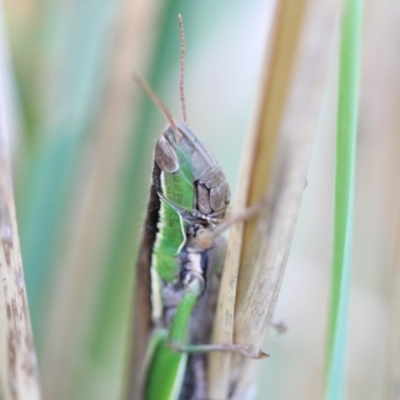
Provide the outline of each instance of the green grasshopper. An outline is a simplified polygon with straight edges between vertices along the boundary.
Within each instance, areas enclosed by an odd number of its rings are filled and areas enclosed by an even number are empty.
[[[148,400],[207,400],[207,390],[205,382],[206,361],[205,353],[212,351],[234,351],[250,357],[259,358],[266,355],[261,352],[253,354],[246,347],[233,344],[204,344],[209,342],[218,291],[225,245],[223,239],[215,234],[217,227],[221,226],[230,202],[230,188],[221,168],[215,159],[187,125],[183,89],[184,53],[185,46],[182,20],[179,15],[181,35],[181,58],[180,89],[184,123],[175,121],[160,100],[143,80],[138,78],[138,82],[164,114],[168,123],[158,140],[155,147],[151,190],[146,222],[146,226],[139,259],[140,269],[150,276],[151,319],[147,322],[152,331],[144,362],[140,399]]]

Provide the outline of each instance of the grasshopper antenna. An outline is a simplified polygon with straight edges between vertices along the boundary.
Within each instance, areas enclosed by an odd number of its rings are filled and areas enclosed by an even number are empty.
[[[186,50],[184,29],[182,16],[179,13],[178,17],[180,32],[181,49],[180,62],[179,86],[180,98],[183,117],[184,123],[187,123],[186,105],[185,101],[184,88],[184,84],[185,62],[185,54]]]
[[[158,97],[144,78],[137,74],[134,74],[134,78],[137,83],[142,89],[149,97],[152,101],[160,110],[173,130],[177,138],[181,138],[181,134],[178,129],[176,124],[167,108],[160,98]]]

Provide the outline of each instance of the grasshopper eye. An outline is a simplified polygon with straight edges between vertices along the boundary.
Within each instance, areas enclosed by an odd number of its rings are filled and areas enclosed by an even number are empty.
[[[169,173],[176,172],[180,167],[178,159],[176,154],[165,137],[162,135],[158,140],[156,144],[155,151],[155,161],[160,169],[165,172]]]

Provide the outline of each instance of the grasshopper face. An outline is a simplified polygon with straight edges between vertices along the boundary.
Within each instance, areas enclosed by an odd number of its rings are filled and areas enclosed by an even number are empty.
[[[199,140],[186,124],[175,121],[177,128],[176,133],[170,125],[164,130],[156,145],[155,156],[155,162],[163,173],[173,173],[177,171],[182,167],[181,163],[186,163],[190,166],[194,178],[195,202],[193,206],[193,216],[207,221],[213,224],[218,224],[224,217],[231,198],[229,185],[221,168],[215,159],[204,145]]]

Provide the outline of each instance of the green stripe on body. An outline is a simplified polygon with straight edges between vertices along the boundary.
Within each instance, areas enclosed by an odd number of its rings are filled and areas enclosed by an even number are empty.
[[[176,259],[182,248],[186,239],[186,231],[188,224],[173,207],[161,199],[157,237],[153,249],[152,266],[164,282],[173,282],[179,274],[179,266]],[[161,180],[163,195],[172,203],[182,209],[190,211],[193,210],[195,200],[194,177],[189,163],[183,153],[179,148],[174,148],[179,160],[180,167],[177,172],[171,173],[161,172]]]

